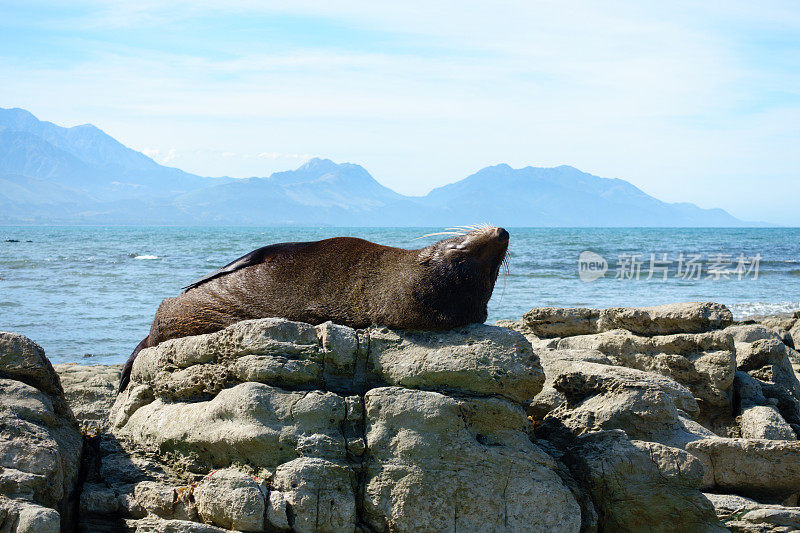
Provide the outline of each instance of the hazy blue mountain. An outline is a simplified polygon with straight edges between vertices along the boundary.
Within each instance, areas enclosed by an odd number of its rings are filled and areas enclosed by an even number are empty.
[[[7,130],[0,130],[0,173],[9,174],[16,174],[58,181],[70,182],[74,184],[82,183],[95,173],[95,169],[70,153],[61,150],[33,134],[26,132]]]
[[[143,154],[126,147],[99,129],[89,124],[67,128],[39,120],[25,109],[0,109],[0,174],[16,174],[49,180],[82,191],[92,200],[109,201],[131,198],[170,198],[178,194],[213,184],[227,182],[231,178],[204,178],[173,168],[162,166]]]
[[[7,109],[0,108],[0,128],[30,133],[92,165],[112,167],[119,166],[132,170],[136,169],[149,170],[160,166],[143,154],[126,147],[101,130],[90,124],[86,124],[68,128],[61,127],[46,121],[41,121],[28,111],[19,108]]]
[[[475,213],[479,213],[478,218],[513,226],[740,226],[746,224],[720,209],[703,209],[688,203],[670,204],[651,197],[627,181],[597,177],[569,166],[550,168],[529,167],[514,169],[505,164],[485,168],[462,180],[433,190],[420,201],[428,206],[437,208],[459,219],[475,218]]]
[[[174,203],[181,212],[219,223],[241,224],[344,225],[417,225],[413,222],[428,214],[428,209],[380,184],[362,166],[349,163],[337,164],[327,159],[314,158],[295,170],[275,173],[266,178],[247,178],[186,193],[176,198]]]
[[[33,177],[15,174],[0,175],[0,205],[6,204],[31,205],[46,205],[69,204],[77,205],[87,200],[84,193],[52,181]]]
[[[690,203],[669,204],[653,198],[625,180],[600,178],[568,166],[514,169],[504,164],[487,167],[464,179],[436,189],[423,197],[406,197],[382,185],[359,165],[314,158],[295,170],[245,179],[202,177],[160,165],[143,154],[126,147],[91,124],[66,128],[42,121],[23,109],[0,109],[0,223],[69,224],[163,224],[403,226],[446,226],[484,222],[509,226],[749,226],[720,209],[702,209]]]
[[[348,207],[363,209],[378,208],[405,198],[401,195],[382,185],[376,180],[360,165],[349,163],[337,164],[328,159],[313,158],[295,171],[273,173],[268,180],[282,186],[290,197],[307,205]]]

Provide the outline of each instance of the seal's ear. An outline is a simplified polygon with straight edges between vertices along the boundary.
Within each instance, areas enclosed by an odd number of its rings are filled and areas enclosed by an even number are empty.
[[[182,288],[184,293],[205,283],[211,280],[244,268],[255,265],[271,261],[278,255],[295,252],[314,243],[302,242],[291,242],[271,245],[257,249],[239,258],[219,269]]]

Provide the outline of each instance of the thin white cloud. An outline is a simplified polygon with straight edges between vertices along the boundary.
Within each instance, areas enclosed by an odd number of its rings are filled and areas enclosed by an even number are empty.
[[[156,148],[144,148],[139,151],[152,159],[161,164],[166,165],[174,161],[178,156],[178,152],[174,149],[163,150]]]
[[[314,155],[306,154],[287,153],[273,152],[263,152],[256,155],[261,159],[269,159],[276,160],[281,159],[300,160],[304,161],[315,157]]]

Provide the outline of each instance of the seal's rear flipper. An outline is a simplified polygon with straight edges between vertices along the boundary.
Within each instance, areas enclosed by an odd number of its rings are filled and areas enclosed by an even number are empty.
[[[149,336],[141,341],[134,350],[128,359],[122,371],[120,382],[117,394],[118,394],[125,390],[129,382],[133,363],[136,357],[141,350],[147,347]]]

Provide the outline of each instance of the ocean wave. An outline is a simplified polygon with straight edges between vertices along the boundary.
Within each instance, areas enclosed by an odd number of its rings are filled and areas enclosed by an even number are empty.
[[[731,311],[735,319],[739,320],[754,316],[777,314],[791,313],[800,309],[800,302],[744,302],[742,303],[730,304],[727,306]]]
[[[151,260],[160,259],[160,257],[156,255],[136,255],[135,254],[134,259],[147,260]]]

